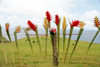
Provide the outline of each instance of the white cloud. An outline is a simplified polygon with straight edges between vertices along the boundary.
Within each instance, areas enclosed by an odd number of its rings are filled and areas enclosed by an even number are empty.
[[[27,21],[27,20],[31,20],[33,23],[38,25],[40,27],[38,28],[43,28],[43,20],[45,19],[43,19],[45,16],[45,12],[46,10],[50,11],[51,14],[53,18],[54,18],[55,13],[56,14],[60,14],[58,15],[62,17],[65,16],[67,17],[65,18],[72,20],[79,19],[84,21],[88,24],[87,25],[86,27],[91,28],[93,27],[93,19],[95,16],[99,16],[100,18],[100,12],[96,10],[86,11],[84,13],[80,14],[78,12],[76,13],[70,13],[71,9],[79,6],[76,5],[80,3],[84,3],[88,0],[77,0],[79,1],[75,0],[2,0],[0,6],[0,10],[1,14],[2,12],[8,15],[5,16],[3,15],[0,16],[0,22],[3,22],[0,24],[4,24],[3,25],[7,22],[10,22],[11,26],[14,27],[18,25],[20,25],[24,27],[24,26],[28,26],[26,25]],[[54,19],[53,19],[51,22],[52,26],[55,27],[57,26],[53,23]],[[19,16],[24,16],[27,18],[21,17]]]
[[[96,10],[91,10],[93,11],[86,11],[86,12],[82,14],[80,19],[84,21],[86,23],[86,27],[84,28],[94,28],[94,18],[95,16],[100,17],[100,12]]]
[[[9,13],[12,14],[20,14],[24,15],[22,14],[27,15],[38,15],[42,14],[47,10],[51,11],[49,12],[60,13],[58,14],[62,13],[64,12],[60,12],[64,9],[65,11],[65,8],[68,12],[70,7],[71,8],[76,7],[76,3],[79,3],[85,1],[83,0],[79,0],[78,2],[75,0],[3,0],[0,6],[0,10],[3,12]]]

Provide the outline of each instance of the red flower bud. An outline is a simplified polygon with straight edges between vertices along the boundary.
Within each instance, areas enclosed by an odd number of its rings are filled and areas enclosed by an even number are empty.
[[[72,20],[72,25],[70,22],[71,29],[73,27],[77,27],[78,26],[80,22],[77,20],[73,21]]]
[[[46,17],[49,23],[51,20],[51,16],[49,12],[47,10],[46,15]]]
[[[59,14],[55,15],[55,22],[57,26],[60,22],[60,19],[58,15]]]
[[[36,27],[37,29],[36,25],[35,25],[29,20],[28,19],[28,24],[31,29],[35,31],[36,31]]]

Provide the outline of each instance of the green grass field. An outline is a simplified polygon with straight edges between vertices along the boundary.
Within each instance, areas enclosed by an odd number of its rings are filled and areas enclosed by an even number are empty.
[[[11,49],[10,43],[3,43],[1,44],[0,42],[0,67],[13,67],[12,60],[12,51],[14,52],[15,62],[15,66],[18,67],[53,67],[52,56],[52,47],[51,40],[49,37],[48,42],[48,50],[47,48],[48,52],[47,50],[48,53],[46,57],[45,55],[45,51],[44,53],[45,47],[45,37],[42,37],[41,35],[40,40],[40,41],[42,49],[42,54],[40,54],[39,50],[38,45],[37,43],[33,43],[33,41],[36,41],[36,38],[34,37],[31,38],[32,43],[33,47],[33,51],[34,51],[32,54],[29,43],[26,38],[18,40],[18,44],[20,52],[22,59],[23,64],[21,65],[20,63],[19,56],[17,52],[16,45],[15,47],[15,42],[11,43],[13,44],[13,49]],[[71,63],[68,62],[69,58],[70,55],[72,50],[73,46],[72,44],[76,42],[72,40],[70,45],[70,49],[67,57],[65,65],[63,62],[63,58],[64,56],[63,52],[62,37],[60,40],[60,49],[59,62],[59,66],[57,67],[100,67],[100,44],[96,44],[94,43],[90,49],[90,50],[87,57],[83,62],[84,63],[81,63],[79,62],[83,59],[82,58],[86,52],[86,50],[89,44],[89,42],[80,41],[76,49],[74,54],[73,55]],[[7,54],[8,62],[6,65],[3,52],[3,48],[5,48]],[[67,44],[67,38],[66,40],[66,46]]]

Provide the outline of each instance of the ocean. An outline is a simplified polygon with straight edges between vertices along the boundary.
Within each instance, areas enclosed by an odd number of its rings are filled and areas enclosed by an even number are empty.
[[[81,37],[80,36],[80,41],[86,41],[91,42],[91,40],[92,40],[94,36],[97,31],[95,30],[84,30]],[[24,31],[22,29],[21,32],[16,35],[18,35],[18,39],[21,39],[26,37]],[[95,43],[96,43],[100,44],[100,33],[99,33],[96,38],[94,42]],[[16,40],[14,38],[14,34],[13,36],[14,29],[10,29],[10,33],[12,41]],[[45,34],[45,30],[43,29],[39,29],[39,34]],[[3,31],[3,35],[7,40],[8,38],[4,29],[1,31]],[[76,40],[78,35],[72,35],[72,39],[71,37],[72,40]],[[75,30],[74,29],[73,34],[78,34],[79,30]],[[29,31],[29,34],[35,34],[34,31],[30,30],[32,31]],[[69,30],[66,30],[66,33],[69,33]],[[62,29],[60,33],[61,35],[62,38]],[[68,38],[68,35],[66,35],[66,38]]]

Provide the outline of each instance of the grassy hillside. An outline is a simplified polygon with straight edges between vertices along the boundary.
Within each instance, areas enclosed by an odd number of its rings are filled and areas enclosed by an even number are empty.
[[[33,37],[31,39],[33,47],[33,51],[35,52],[32,53],[30,48],[29,43],[26,38],[19,40],[18,39],[18,44],[20,51],[23,63],[22,66],[20,63],[19,56],[16,49],[15,42],[11,43],[13,44],[13,49],[11,49],[10,43],[5,43],[1,44],[0,42],[0,67],[11,67],[12,65],[12,58],[11,54],[13,50],[14,53],[15,61],[15,66],[18,67],[22,67],[20,66],[25,67],[53,67],[52,60],[52,46],[50,41],[51,41],[49,37],[48,42],[48,51],[47,51],[48,53],[46,57],[44,53],[45,45],[45,37],[40,37],[40,40],[42,48],[42,54],[40,54],[37,42],[36,43],[36,39],[37,38]],[[72,44],[76,42],[72,40],[70,45],[70,49],[68,55],[67,60],[65,64],[63,64],[63,58],[64,54],[63,56],[62,41],[62,37],[60,40],[60,50],[59,63],[59,67],[67,67],[65,66],[72,67],[100,67],[100,44],[93,44],[86,59],[82,62],[84,63],[80,63],[81,60],[83,56],[86,52],[86,50],[89,44],[89,42],[80,41],[72,58],[72,59],[71,63],[68,63],[69,57],[72,50],[73,46]],[[7,49],[6,50],[8,61],[8,63],[6,64],[4,59],[3,48]],[[66,40],[66,46],[67,44],[67,38]],[[32,42],[35,41],[35,43]]]

